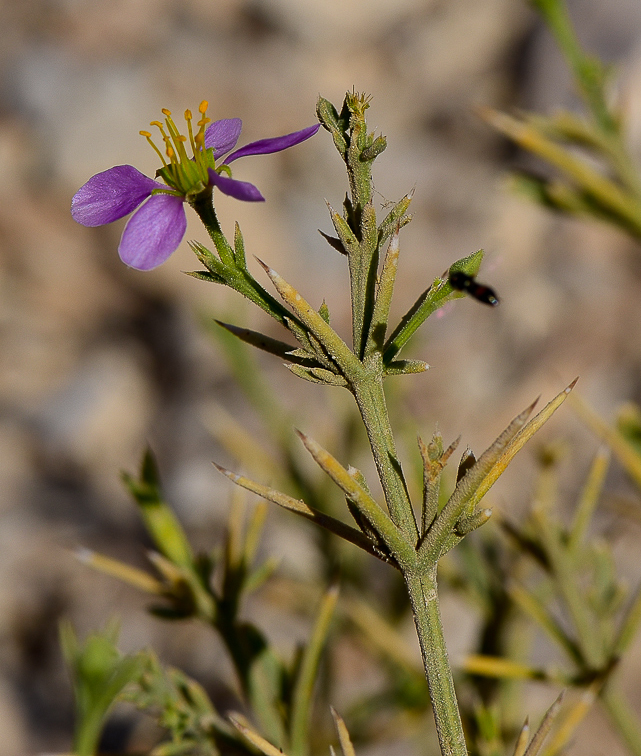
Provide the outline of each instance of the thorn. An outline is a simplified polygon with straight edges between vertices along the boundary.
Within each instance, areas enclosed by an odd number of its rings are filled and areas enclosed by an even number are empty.
[[[228,478],[234,482],[236,482],[240,479],[240,475],[236,474],[212,461],[212,465],[221,473]]]
[[[213,321],[223,328],[235,335],[238,335],[245,332],[246,329],[230,324],[224,322],[216,319]]]
[[[267,273],[269,276],[271,273],[275,273],[268,265],[264,263],[261,259],[254,255],[254,257]]]
[[[578,381],[579,380],[579,376],[577,376],[569,385],[565,390],[565,393],[568,394],[570,393]]]

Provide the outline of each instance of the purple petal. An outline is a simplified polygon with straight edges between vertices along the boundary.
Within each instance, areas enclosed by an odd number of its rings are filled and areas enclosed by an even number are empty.
[[[214,158],[217,160],[229,152],[235,145],[239,137],[242,127],[242,123],[241,119],[235,118],[215,121],[205,130],[205,148],[214,148]]]
[[[250,155],[267,154],[280,151],[288,148],[308,139],[318,131],[320,124],[316,124],[299,131],[295,132],[279,137],[260,140],[248,144],[231,154],[224,162],[227,164],[241,157]]]
[[[126,264],[138,270],[149,270],[161,264],[176,250],[186,231],[186,218],[182,198],[167,194],[155,194],[128,220],[119,245],[119,255]]]
[[[119,165],[95,175],[86,182],[73,197],[71,209],[72,218],[84,226],[92,227],[108,224],[129,214],[149,196],[153,189],[164,186],[144,175],[130,165]]]
[[[264,198],[258,189],[251,183],[237,180],[218,174],[214,169],[209,169],[210,182],[221,190],[220,191],[227,195],[243,201],[264,201]]]

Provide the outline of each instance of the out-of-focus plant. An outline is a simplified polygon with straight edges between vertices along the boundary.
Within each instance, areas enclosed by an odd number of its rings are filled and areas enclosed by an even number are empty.
[[[533,7],[539,12],[551,31],[573,75],[576,87],[587,109],[583,115],[562,110],[550,116],[535,114],[510,115],[486,108],[479,111],[487,121],[521,148],[534,154],[556,169],[558,176],[545,178],[528,171],[513,174],[512,180],[515,188],[544,206],[565,213],[598,218],[619,227],[637,239],[641,238],[641,178],[628,149],[623,116],[610,101],[608,87],[611,77],[611,69],[582,48],[571,22],[565,0],[529,0]]]
[[[576,689],[582,693],[572,708],[565,711],[556,738],[545,753],[558,753],[566,744],[573,731],[595,701],[601,702],[631,753],[641,754],[641,724],[618,688],[616,672],[641,623],[641,589],[628,598],[626,589],[616,574],[611,546],[602,539],[588,536],[593,516],[602,491],[609,460],[609,453],[604,450],[597,454],[569,526],[563,526],[555,512],[560,499],[556,479],[557,462],[553,450],[547,457],[529,517],[518,525],[506,519],[502,523],[518,554],[526,556],[530,564],[506,581],[504,588],[507,596],[554,644],[565,659],[565,666],[533,666],[525,662],[483,654],[467,657],[465,668],[469,673],[498,679],[539,681]]]
[[[146,528],[156,548],[148,555],[156,575],[84,549],[78,556],[94,568],[118,578],[154,596],[156,601],[149,609],[156,616],[167,619],[196,619],[212,627],[223,641],[234,667],[242,701],[270,741],[293,754],[304,755],[307,751],[311,718],[312,694],[321,653],[326,640],[337,597],[337,588],[333,587],[323,596],[311,639],[290,664],[285,663],[258,628],[242,620],[240,614],[244,599],[263,584],[276,567],[273,560],[254,565],[260,534],[266,514],[265,505],[257,506],[245,527],[243,506],[232,506],[226,540],[220,554],[194,554],[183,530],[173,512],[162,496],[156,466],[151,453],[146,453],[139,479],[126,475],[125,481],[137,504]],[[239,738],[218,713],[202,689],[175,670],[163,670],[154,657],[148,657],[145,668],[134,672],[128,681],[137,685],[125,697],[146,710],[160,712],[159,723],[171,732],[172,744],[159,747],[153,754],[202,753],[225,753],[230,741]],[[242,744],[235,743],[236,750],[246,752]],[[187,707],[180,715],[180,706]]]
[[[583,686],[588,700],[600,699],[631,752],[641,754],[641,724],[616,687],[615,673],[640,621],[641,599],[639,592],[623,606],[623,590],[614,572],[611,550],[603,541],[586,540],[586,531],[603,482],[607,463],[604,456],[598,454],[571,527],[565,529],[554,515],[550,494],[542,495],[532,512],[529,524],[506,526],[520,549],[529,554],[547,576],[534,588],[514,584],[510,591],[511,598],[549,635],[565,655],[571,667],[563,672],[526,668],[480,657],[468,661],[468,668],[480,673],[507,677],[539,679],[564,678],[567,685]],[[621,229],[638,241],[641,236],[641,177],[628,148],[624,112],[619,110],[609,92],[612,69],[584,51],[575,33],[565,0],[530,0],[553,34],[571,72],[586,111],[581,115],[563,110],[550,116],[535,114],[510,115],[484,108],[482,117],[521,148],[537,156],[556,170],[556,176],[543,178],[531,172],[515,173],[512,178],[513,186],[542,205],[562,213],[601,220]],[[600,419],[580,397],[573,397],[573,406],[581,418],[605,442],[637,487],[641,490],[641,410],[631,402],[621,408],[615,427]],[[562,623],[549,606],[553,596],[571,620],[572,630]],[[623,514],[638,519],[638,506],[628,506]]]

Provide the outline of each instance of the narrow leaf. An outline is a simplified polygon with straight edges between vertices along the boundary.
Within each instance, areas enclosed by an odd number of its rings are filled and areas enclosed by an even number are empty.
[[[421,373],[427,371],[430,367],[429,363],[419,360],[395,360],[384,367],[384,375],[389,376],[413,374]]]
[[[568,546],[571,551],[576,550],[583,541],[585,537],[602,491],[609,464],[610,456],[608,449],[601,448],[594,459],[571,526]]]
[[[326,642],[331,620],[333,616],[338,596],[338,586],[333,586],[324,596],[321,605],[310,639],[304,652],[292,695],[290,737],[290,749],[293,756],[306,756],[309,750],[310,740],[309,728],[311,717],[312,697],[322,650]]]
[[[308,381],[319,384],[334,386],[345,387],[348,385],[346,379],[342,376],[320,367],[306,367],[299,364],[286,364],[285,366],[295,375]]]
[[[533,737],[528,747],[525,752],[524,756],[536,756],[542,747],[543,743],[549,732],[555,719],[558,716],[565,693],[563,690],[546,713],[539,727]]]
[[[502,657],[495,657],[478,654],[472,654],[466,657],[462,665],[462,670],[470,674],[502,679],[549,681],[550,679],[547,673],[543,670]]]
[[[336,711],[333,707],[330,706],[339,739],[343,756],[355,756],[355,751],[348,731],[344,721],[340,715]]]
[[[406,215],[414,195],[414,190],[412,190],[396,204],[380,224],[378,229],[379,239],[379,244],[383,244],[396,230],[401,228],[409,223],[413,219],[411,215]]]
[[[275,747],[252,729],[245,723],[241,723],[241,715],[229,715],[229,720],[238,731],[254,746],[265,756],[286,756],[283,750]]]
[[[516,417],[506,429],[484,453],[472,468],[468,470],[458,482],[453,493],[426,536],[419,550],[419,559],[433,561],[439,558],[446,540],[450,537],[457,521],[465,511],[473,511],[474,504],[480,501],[477,492],[493,469],[511,442],[523,428],[534,406],[534,402]]]
[[[527,717],[522,727],[516,742],[513,756],[524,756],[527,746],[529,738],[529,721]]]
[[[545,756],[555,756],[560,753],[564,752],[570,741],[573,737],[577,729],[597,700],[599,691],[603,683],[602,679],[594,682],[564,714],[560,720],[553,737],[544,752]]]
[[[609,445],[613,453],[623,467],[634,481],[637,487],[641,488],[641,456],[632,444],[617,430],[606,423],[578,396],[572,396],[572,407],[586,424],[601,438]]]
[[[75,553],[76,558],[83,563],[98,571],[116,578],[148,593],[156,595],[162,595],[165,589],[162,583],[148,573],[144,571],[85,548],[80,548]]]
[[[246,263],[244,242],[241,230],[237,221],[235,225],[234,242],[234,257],[237,267],[246,271],[247,269]]]
[[[331,219],[337,234],[345,252],[348,255],[357,253],[359,249],[359,242],[346,220],[328,204],[328,208],[330,212]]]
[[[366,355],[382,350],[385,339],[390,308],[396,277],[400,250],[399,245],[399,229],[397,228],[390,241],[383,264],[377,289],[376,297],[366,345]]]
[[[362,371],[362,367],[359,361],[340,337],[323,319],[319,313],[304,300],[300,294],[277,273],[263,263],[259,261],[269,276],[281,297],[292,309],[308,330],[316,337],[323,347],[332,357],[343,372],[348,380],[353,376],[359,375]]]
[[[636,227],[638,235],[641,231],[641,207],[634,196],[627,193],[611,180],[597,171],[589,164],[546,137],[530,124],[489,108],[484,108],[480,111],[482,117],[495,128],[506,135],[521,147],[537,155],[563,171],[597,201],[612,212],[624,218]]]
[[[250,480],[213,463],[217,470],[238,485],[270,501],[311,521],[373,555],[382,558],[378,551],[367,537],[360,531],[338,520],[311,508],[301,500],[296,499],[276,490]]]
[[[454,290],[446,277],[436,278],[433,283],[419,298],[402,319],[400,323],[386,342],[384,349],[384,362],[389,365],[415,332],[430,315],[450,300],[464,296],[462,292]],[[458,270],[473,276],[478,273],[483,255],[483,250],[479,250],[470,256],[463,258],[452,265],[450,270]]]
[[[148,448],[143,459],[140,480],[126,473],[122,473],[122,479],[137,503],[145,526],[158,550],[177,565],[184,566],[191,568],[193,564],[193,556],[191,548],[185,533],[176,516],[167,503],[163,500],[160,490],[156,465],[152,452]]]
[[[497,461],[476,491],[472,500],[474,505],[478,504],[487,492],[505,470],[516,454],[525,444],[551,417],[567,398],[576,384],[577,378],[544,407],[540,412],[521,429],[504,450]]]
[[[579,665],[583,665],[582,655],[574,640],[569,637],[565,631],[549,612],[547,607],[535,596],[523,587],[512,581],[508,586],[508,592],[510,596],[523,612],[530,616],[539,627],[556,643],[561,646],[571,659]]]
[[[285,343],[249,329],[243,328],[217,320],[217,324],[244,342],[264,351],[268,352],[284,359],[291,359],[293,347],[289,344]]]
[[[317,463],[341,489],[350,499],[368,521],[396,559],[401,560],[406,564],[413,564],[415,560],[415,553],[411,544],[405,540],[401,532],[390,518],[369,494],[361,488],[356,481],[342,465],[328,452],[312,439],[299,431],[297,432],[303,443]]]

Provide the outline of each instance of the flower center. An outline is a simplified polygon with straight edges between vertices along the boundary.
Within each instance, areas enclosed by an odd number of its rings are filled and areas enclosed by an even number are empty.
[[[157,147],[149,131],[140,131],[163,162],[163,167],[156,172],[156,177],[162,178],[169,187],[182,196],[194,195],[203,191],[209,184],[208,169],[215,167],[214,150],[205,148],[205,130],[211,119],[206,116],[208,101],[202,101],[199,107],[200,119],[197,123],[198,130],[194,135],[192,124],[192,114],[190,110],[185,111],[184,116],[187,123],[188,136],[182,135],[173,120],[171,112],[166,108],[161,111],[165,117],[164,124],[160,121],[153,121],[149,124],[159,129],[165,148],[165,154]],[[188,142],[194,157],[189,157],[186,148]]]

